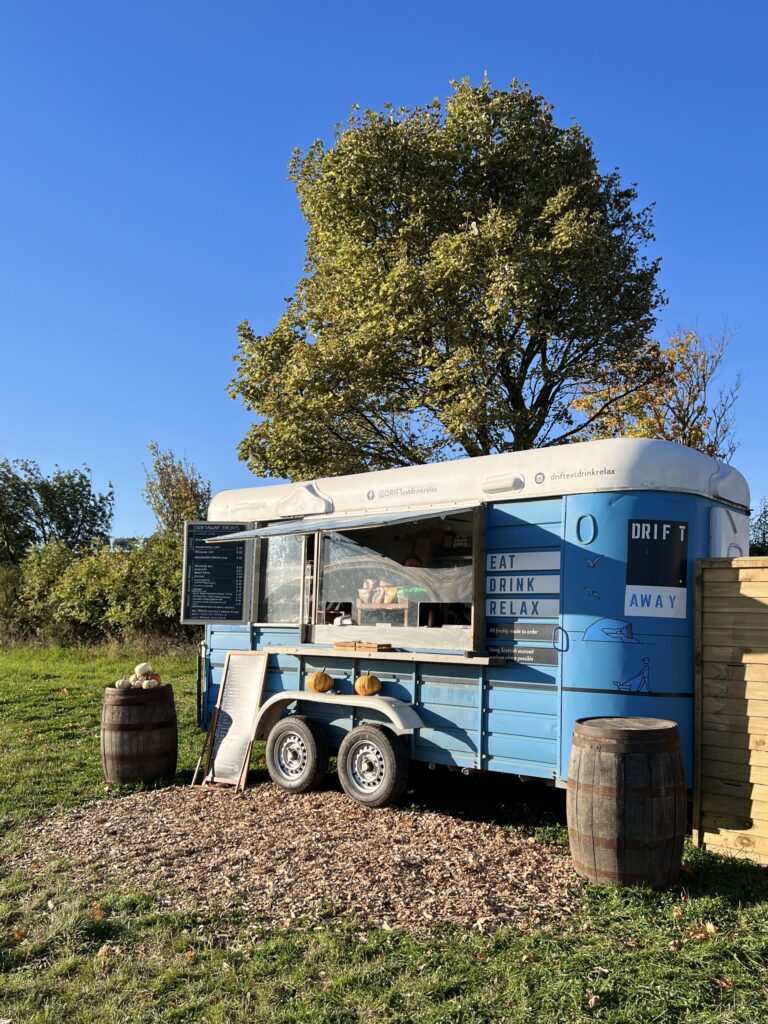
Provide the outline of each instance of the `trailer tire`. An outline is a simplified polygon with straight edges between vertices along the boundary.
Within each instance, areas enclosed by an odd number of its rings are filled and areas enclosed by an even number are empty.
[[[401,740],[384,727],[372,724],[359,726],[351,730],[343,740],[338,753],[338,773],[341,784],[346,794],[354,801],[370,808],[383,807],[395,801],[406,790],[409,762],[407,752]]]
[[[279,720],[269,733],[266,749],[266,763],[271,779],[279,786],[290,793],[303,793],[321,786],[326,774],[328,763],[328,746],[326,736],[321,726],[312,720],[300,715],[291,715]]]

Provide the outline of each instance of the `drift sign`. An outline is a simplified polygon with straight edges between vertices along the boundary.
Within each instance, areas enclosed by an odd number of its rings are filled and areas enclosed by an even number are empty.
[[[687,614],[688,522],[656,520],[628,520],[628,543],[624,614],[630,616],[683,619]]]

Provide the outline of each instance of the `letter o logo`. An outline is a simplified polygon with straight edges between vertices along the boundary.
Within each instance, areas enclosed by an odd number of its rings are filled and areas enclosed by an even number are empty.
[[[582,544],[588,545],[594,542],[598,534],[598,526],[595,517],[591,514],[583,514],[577,518],[575,530],[577,540]]]

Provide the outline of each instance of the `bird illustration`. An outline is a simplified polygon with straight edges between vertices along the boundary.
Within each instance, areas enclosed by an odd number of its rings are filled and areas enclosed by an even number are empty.
[[[600,598],[600,594],[589,586],[585,586],[581,588],[586,592],[588,596],[599,599]]]
[[[591,558],[584,556],[584,560],[589,568],[593,569],[597,567],[597,566],[600,561],[604,556],[601,554]]]

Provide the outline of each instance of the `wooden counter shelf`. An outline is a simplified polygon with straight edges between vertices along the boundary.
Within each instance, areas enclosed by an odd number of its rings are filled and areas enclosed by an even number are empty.
[[[428,662],[440,664],[470,665],[483,666],[505,664],[504,659],[485,656],[474,656],[461,654],[401,651],[392,651],[382,652],[358,650],[336,650],[330,647],[310,645],[292,646],[274,645],[260,649],[269,654],[284,654],[299,657],[315,657],[319,659],[396,661],[409,663],[420,662]]]

